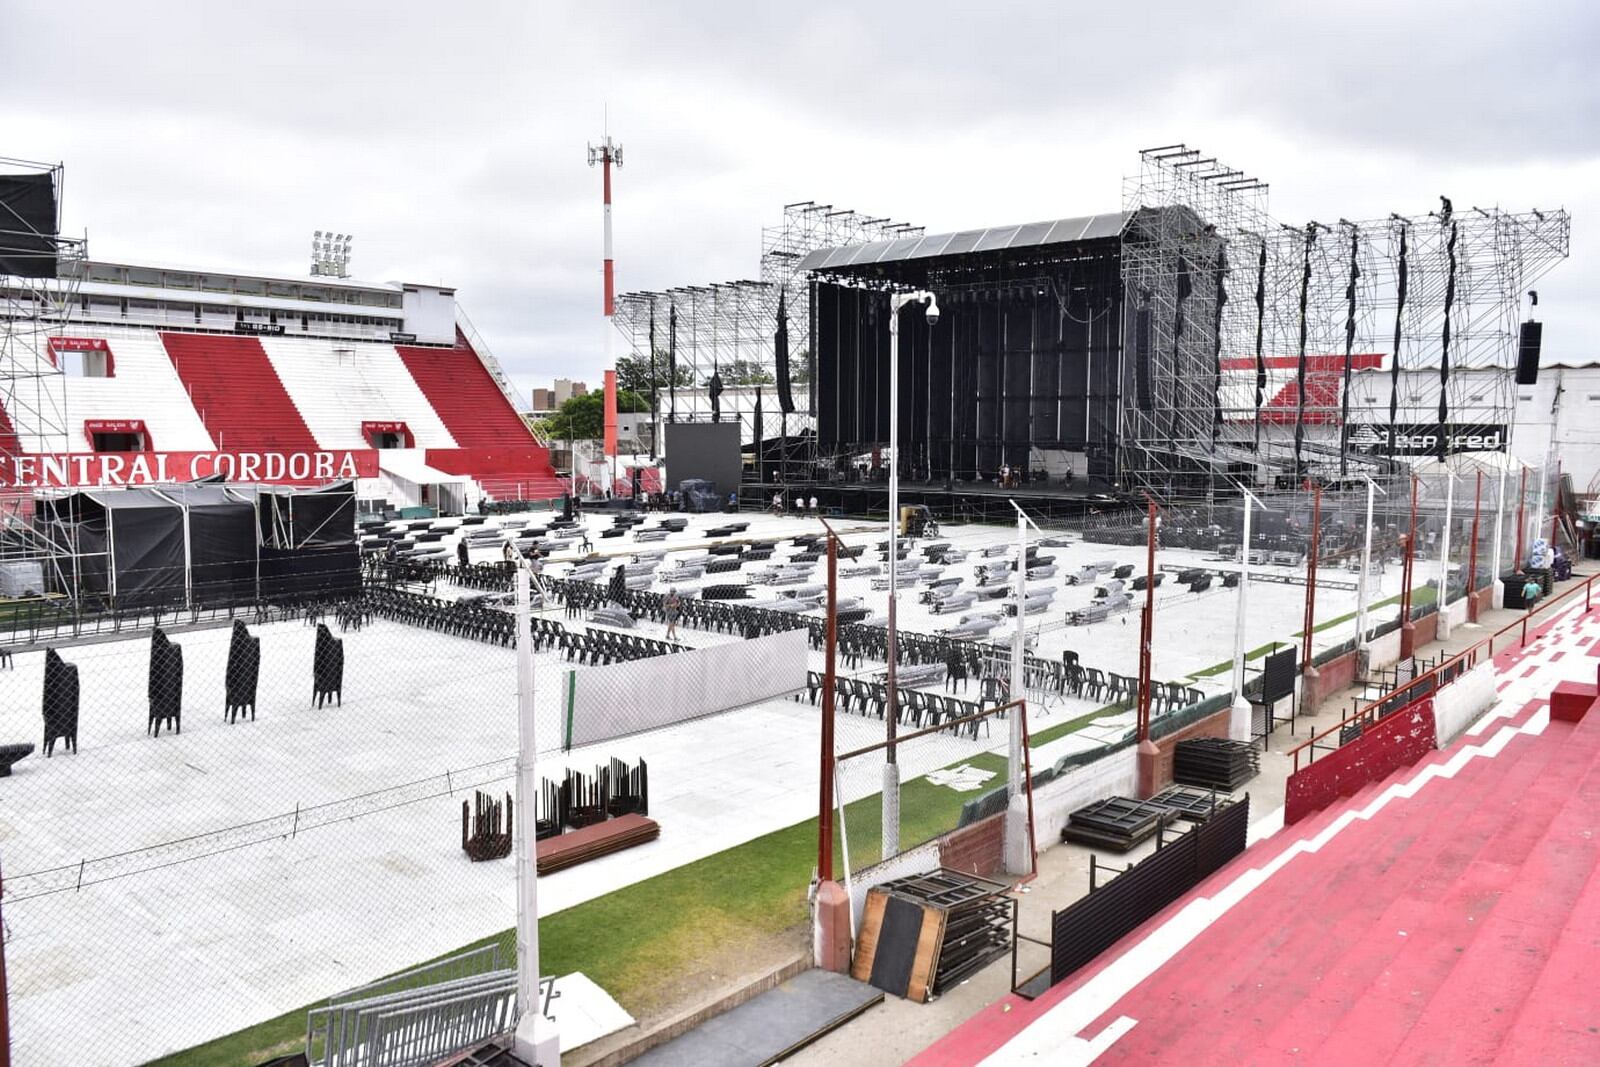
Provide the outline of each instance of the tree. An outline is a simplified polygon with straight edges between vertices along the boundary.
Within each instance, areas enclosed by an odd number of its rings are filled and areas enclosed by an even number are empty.
[[[604,395],[602,390],[568,398],[556,412],[544,418],[542,423],[552,438],[580,440],[602,438],[604,433]],[[649,402],[637,392],[619,387],[617,397],[618,413],[649,412]]]
[[[808,385],[811,379],[811,354],[808,348],[801,348],[791,354],[790,361],[790,373],[791,383],[795,385]]]
[[[741,359],[730,361],[720,373],[724,384],[730,386],[742,386],[764,384],[772,384],[775,380],[772,373],[754,361]]]
[[[647,399],[651,395],[652,371],[650,360],[643,356],[625,356],[618,359],[616,366],[619,389],[632,390]],[[658,349],[655,364],[654,382],[662,395],[670,389],[668,369],[670,362],[666,351]],[[689,367],[679,364],[674,375],[678,388],[691,388],[694,383],[693,372]]]

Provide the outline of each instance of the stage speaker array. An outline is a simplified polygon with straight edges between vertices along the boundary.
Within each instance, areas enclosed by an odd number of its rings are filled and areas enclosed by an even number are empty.
[[[1153,399],[1150,361],[1151,309],[1147,305],[1136,308],[1135,315],[1134,346],[1137,406],[1142,411],[1153,411]]]
[[[1539,366],[1542,336],[1542,323],[1530,320],[1521,323],[1519,350],[1515,381],[1517,385],[1531,385],[1536,384]]]

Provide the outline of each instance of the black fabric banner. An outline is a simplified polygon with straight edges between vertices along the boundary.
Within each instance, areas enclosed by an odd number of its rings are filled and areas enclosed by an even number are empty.
[[[1457,276],[1457,223],[1452,220],[1447,245],[1448,268],[1441,341],[1440,390],[1438,413],[1438,437],[1437,456],[1442,462],[1448,454],[1448,388],[1450,372],[1451,317],[1455,300]]]
[[[1390,377],[1389,424],[1394,425],[1397,419],[1398,393],[1400,379],[1403,320],[1408,291],[1408,237],[1406,227],[1401,225],[1397,269],[1397,301]],[[1395,456],[1394,442],[1391,437],[1388,454],[1391,459]]]
[[[32,278],[51,278],[57,275],[57,208],[53,175],[49,173],[0,175],[0,274]]]
[[[675,422],[676,416],[676,360],[675,356],[676,344],[677,317],[675,303],[670,305],[669,314],[668,378],[669,384],[669,422]]]
[[[1298,359],[1297,370],[1297,408],[1294,435],[1294,465],[1297,478],[1301,472],[1304,433],[1305,394],[1307,359],[1307,306],[1312,270],[1310,262],[1311,249],[1316,237],[1316,223],[1306,226],[1304,241],[1304,262],[1299,301]]]
[[[1222,330],[1225,304],[1227,303],[1226,279],[1229,267],[1225,248],[1220,248],[1214,273],[1215,289],[1215,317],[1213,339],[1213,412],[1212,441],[1215,442],[1220,434],[1223,421],[1221,397],[1222,367]]]
[[[649,335],[650,362],[650,410],[652,415],[651,458],[656,458],[657,444],[654,431],[654,418],[658,412],[658,389],[659,385],[657,369],[656,348],[656,323],[654,298],[652,298],[650,308]]]
[[[1254,401],[1255,447],[1259,453],[1261,423],[1260,411],[1264,402],[1267,377],[1263,348],[1265,293],[1265,278],[1267,263],[1267,247],[1264,237],[1259,252],[1255,299],[1257,315],[1255,342],[1256,376]]]
[[[1341,436],[1341,453],[1340,457],[1341,475],[1347,474],[1347,461],[1349,430],[1349,398],[1352,382],[1352,354],[1356,329],[1357,285],[1360,274],[1358,261],[1359,249],[1359,231],[1352,228],[1347,292],[1347,317],[1340,420]]]
[[[708,383],[708,393],[712,409],[712,421],[718,423],[721,419],[721,409],[720,396],[725,389],[718,370],[714,368],[713,374]]]
[[[786,305],[786,294],[780,290],[774,348],[775,352],[776,386],[781,413],[787,414],[795,412],[795,406],[792,398],[790,378],[788,324]]]

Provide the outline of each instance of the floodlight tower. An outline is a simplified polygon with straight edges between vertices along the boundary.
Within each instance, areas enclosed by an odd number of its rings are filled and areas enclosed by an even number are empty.
[[[615,295],[612,220],[611,172],[613,165],[620,167],[623,161],[622,146],[613,142],[607,132],[600,145],[588,145],[588,162],[591,167],[600,164],[603,176],[603,366],[605,387],[604,404],[604,452],[612,461],[612,483],[616,484],[617,436],[617,409],[616,380],[613,350]]]

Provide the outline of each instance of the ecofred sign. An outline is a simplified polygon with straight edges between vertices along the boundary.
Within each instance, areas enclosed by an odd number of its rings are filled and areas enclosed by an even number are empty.
[[[1439,423],[1424,424],[1357,424],[1350,427],[1349,445],[1356,450],[1376,454],[1388,454],[1392,450],[1395,455],[1422,455],[1437,454],[1439,445]],[[1505,424],[1473,424],[1447,423],[1444,428],[1448,436],[1447,452],[1452,454],[1465,452],[1504,451],[1508,442]]]

